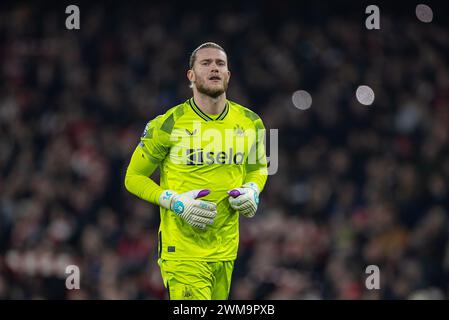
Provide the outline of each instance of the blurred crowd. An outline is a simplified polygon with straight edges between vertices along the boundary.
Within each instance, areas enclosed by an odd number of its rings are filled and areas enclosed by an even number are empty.
[[[449,31],[440,21],[424,25],[411,15],[398,17],[382,13],[380,30],[366,30],[364,11],[347,9],[347,16],[310,5],[290,11],[285,2],[269,1],[257,9],[251,0],[236,9],[221,2],[212,15],[187,5],[145,4],[110,6],[81,5],[81,30],[66,30],[64,7],[57,9],[24,3],[0,7],[0,299],[167,299],[157,262],[158,208],[126,192],[123,181],[126,167],[147,121],[191,96],[186,77],[189,53],[202,42],[215,41],[227,50],[232,76],[227,98],[248,106],[260,115],[268,129],[279,129],[279,169],[275,175],[269,176],[256,217],[240,220],[240,247],[232,282],[231,299],[449,299],[449,64]],[[355,99],[355,91],[361,83],[370,86],[376,94],[373,106],[363,106]],[[66,290],[66,265],[79,266],[81,282],[79,290]],[[310,109],[296,109],[291,96],[298,89],[307,90],[314,100]],[[380,272],[380,290],[368,290],[365,286],[368,265],[378,265]]]

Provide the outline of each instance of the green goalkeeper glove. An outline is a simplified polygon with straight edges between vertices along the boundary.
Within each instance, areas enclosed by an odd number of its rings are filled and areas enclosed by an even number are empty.
[[[179,194],[171,190],[164,190],[159,199],[159,204],[163,207],[168,209],[174,212],[192,226],[202,229],[206,229],[206,225],[211,225],[217,213],[216,208],[216,204],[208,201],[196,200],[209,194],[211,190],[205,189],[198,189]]]
[[[232,208],[239,211],[243,215],[250,218],[254,216],[257,210],[259,202],[259,189],[256,183],[250,182],[243,185],[242,188],[238,188],[228,191],[229,196],[229,202]]]

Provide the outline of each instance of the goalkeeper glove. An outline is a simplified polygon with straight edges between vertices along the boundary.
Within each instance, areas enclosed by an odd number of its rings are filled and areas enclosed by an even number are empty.
[[[196,199],[203,197],[209,194],[211,190],[205,189],[198,189],[179,194],[171,190],[164,190],[159,199],[159,204],[163,207],[168,209],[174,212],[192,226],[202,229],[205,229],[206,225],[212,224],[217,213],[215,203]]]
[[[247,217],[253,217],[256,213],[259,202],[259,188],[255,183],[251,182],[243,185],[242,188],[238,188],[228,191],[229,196],[229,202],[232,208],[239,211],[243,215]]]

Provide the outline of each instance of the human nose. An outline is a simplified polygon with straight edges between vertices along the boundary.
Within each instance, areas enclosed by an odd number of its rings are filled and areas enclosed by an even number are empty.
[[[211,65],[211,71],[215,71],[218,72],[219,70],[217,63],[213,62]]]

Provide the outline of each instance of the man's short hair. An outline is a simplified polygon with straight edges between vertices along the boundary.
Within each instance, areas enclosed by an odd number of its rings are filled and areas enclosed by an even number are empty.
[[[212,48],[220,50],[226,54],[227,55],[224,49],[219,45],[215,43],[211,42],[207,42],[202,44],[195,49],[190,56],[189,62],[189,66],[191,70],[192,69],[196,59],[196,53],[201,49],[208,48]]]

